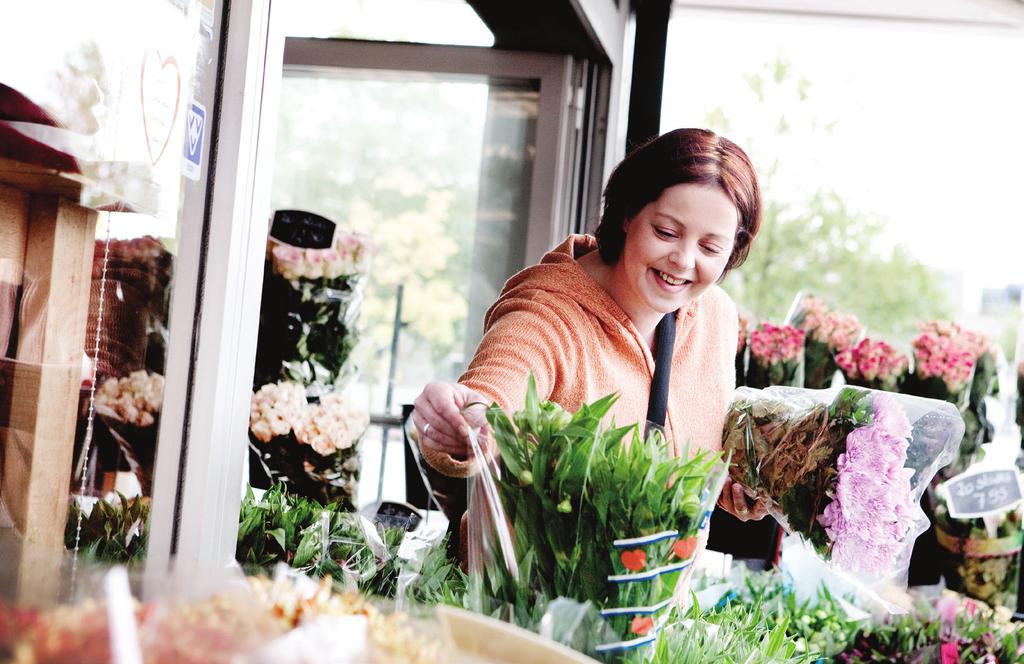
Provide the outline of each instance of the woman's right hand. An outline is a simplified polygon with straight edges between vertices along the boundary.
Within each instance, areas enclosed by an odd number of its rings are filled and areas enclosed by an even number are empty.
[[[485,413],[491,401],[477,392],[458,383],[434,382],[427,385],[414,402],[413,423],[417,430],[420,447],[445,453],[456,459],[464,460],[470,457],[469,427],[476,429],[487,427]],[[472,404],[479,404],[468,408]]]

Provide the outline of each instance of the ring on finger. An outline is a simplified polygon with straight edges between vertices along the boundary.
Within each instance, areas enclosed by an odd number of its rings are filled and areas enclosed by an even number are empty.
[[[422,431],[422,435],[425,439],[428,435],[428,432],[430,428],[431,425],[428,421],[424,427]]]

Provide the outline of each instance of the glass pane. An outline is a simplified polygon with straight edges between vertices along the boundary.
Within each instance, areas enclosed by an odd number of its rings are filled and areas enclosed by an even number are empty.
[[[281,6],[281,19],[286,35],[301,37],[339,38],[452,45],[493,46],[494,36],[471,7],[462,0],[294,0]]]
[[[200,82],[196,65],[215,44],[200,2],[46,0],[9,7],[0,26],[0,77],[5,114],[0,122],[0,215],[4,229],[0,273],[0,364],[0,437],[5,467],[0,491],[11,527],[0,529],[0,537],[12,542],[24,536],[48,549],[62,550],[67,526],[67,547],[81,550],[80,558],[138,562],[145,554],[144,532],[162,402],[170,295],[181,229],[180,215],[188,142],[187,121],[196,114],[189,102]],[[29,594],[32,581],[55,583],[53,571],[5,556],[3,573],[15,575],[3,588]],[[105,519],[93,506],[98,499],[112,504]],[[132,502],[123,506],[113,492],[120,492]]]
[[[356,372],[345,393],[371,413],[397,412],[399,404],[410,403],[427,381],[457,379],[481,335],[482,315],[508,277],[522,267],[534,149],[538,94],[535,83],[374,72],[347,71],[327,77],[287,76],[283,85],[273,196],[273,208],[307,210],[337,222],[340,232],[364,232],[376,247],[359,318],[360,341],[351,358]],[[365,435],[362,453],[364,471],[360,504],[376,499],[382,432]],[[385,497],[403,499],[389,491],[404,486],[401,445],[392,443],[387,455]],[[399,288],[402,292],[399,335],[394,349]],[[317,388],[306,381],[307,392]],[[389,404],[389,379],[393,375]]]

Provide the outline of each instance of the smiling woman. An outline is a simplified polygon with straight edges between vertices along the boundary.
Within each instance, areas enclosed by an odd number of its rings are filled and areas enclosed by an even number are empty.
[[[727,409],[735,384],[734,360],[739,325],[735,305],[717,284],[728,271],[742,264],[760,225],[760,192],[753,166],[739,146],[705,129],[680,129],[664,135],[637,149],[614,170],[606,187],[601,221],[595,236],[572,235],[533,266],[510,278],[484,320],[485,333],[469,367],[457,383],[430,383],[416,401],[413,417],[424,457],[440,471],[453,476],[468,476],[475,466],[469,461],[467,426],[486,429],[483,408],[466,406],[497,403],[507,412],[522,410],[529,374],[534,373],[538,396],[571,411],[615,391],[619,397],[610,413],[619,425],[651,422],[663,428],[675,454],[685,446],[718,452]],[[726,487],[722,506],[744,519],[764,516],[760,504],[750,504],[739,484]]]

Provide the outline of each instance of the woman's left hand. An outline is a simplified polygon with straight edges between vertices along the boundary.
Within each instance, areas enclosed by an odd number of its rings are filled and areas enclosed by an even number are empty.
[[[741,521],[759,520],[764,518],[768,513],[764,502],[761,498],[753,502],[748,498],[745,486],[727,477],[718,501],[718,505]]]

